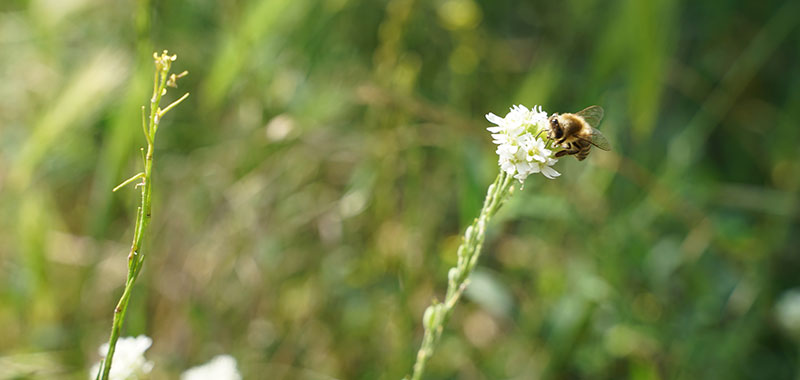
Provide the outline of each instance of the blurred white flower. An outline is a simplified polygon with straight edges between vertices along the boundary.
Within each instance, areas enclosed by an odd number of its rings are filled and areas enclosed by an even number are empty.
[[[191,368],[183,373],[180,378],[182,380],[241,380],[241,375],[238,373],[236,360],[232,356],[226,355],[220,355],[215,357],[207,363],[196,367]]]
[[[152,339],[144,335],[136,337],[122,337],[117,340],[116,346],[109,375],[109,380],[133,380],[145,378],[146,374],[150,373],[153,367],[153,362],[145,359],[144,356],[145,351],[152,345]],[[96,363],[91,369],[89,379],[94,380],[100,370],[100,363]],[[109,347],[108,343],[104,343],[99,349],[100,355],[104,357],[107,353]]]
[[[775,306],[776,317],[780,325],[794,338],[800,340],[800,288],[794,288],[783,293]]]
[[[552,179],[561,175],[551,167],[558,160],[554,158],[554,152],[548,148],[544,139],[546,135],[548,126],[547,113],[542,111],[541,106],[535,106],[530,110],[520,104],[512,107],[507,115],[502,118],[492,113],[486,114],[486,119],[496,125],[486,129],[492,133],[493,142],[498,145],[496,152],[499,157],[498,163],[502,170],[522,182],[529,175],[535,173],[541,173],[546,177]]]

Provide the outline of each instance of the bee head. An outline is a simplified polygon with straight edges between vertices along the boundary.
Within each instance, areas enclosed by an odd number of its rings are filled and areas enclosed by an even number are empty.
[[[555,115],[550,116],[549,120],[550,126],[550,132],[549,134],[551,139],[559,139],[563,136],[564,132],[562,127],[558,119],[558,114],[553,114]]]

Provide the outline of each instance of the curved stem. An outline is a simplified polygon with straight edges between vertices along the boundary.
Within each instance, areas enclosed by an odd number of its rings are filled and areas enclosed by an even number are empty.
[[[443,329],[447,323],[458,301],[469,283],[469,278],[477,264],[485,237],[486,226],[512,192],[512,177],[504,172],[500,172],[493,183],[489,186],[483,206],[479,215],[465,231],[462,242],[457,251],[458,257],[457,265],[448,271],[448,288],[444,302],[440,304],[435,301],[426,311],[423,318],[424,332],[423,340],[417,354],[411,380],[420,380],[425,370],[427,362],[432,356],[442,335]]]

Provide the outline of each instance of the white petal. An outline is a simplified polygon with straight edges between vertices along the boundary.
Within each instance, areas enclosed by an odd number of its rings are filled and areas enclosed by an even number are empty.
[[[561,174],[552,168],[548,166],[544,166],[543,168],[542,166],[542,174],[546,177],[550,179],[554,179],[556,177],[560,176]]]
[[[501,164],[501,169],[505,172],[510,175],[512,175],[516,172],[516,168],[515,167],[512,163],[508,162],[504,162],[506,163]]]
[[[489,113],[485,115],[485,116],[488,121],[498,125],[500,125],[504,122],[503,118],[501,118],[498,116],[492,113]]]

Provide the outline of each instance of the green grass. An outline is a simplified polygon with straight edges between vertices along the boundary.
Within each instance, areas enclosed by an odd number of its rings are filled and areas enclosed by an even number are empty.
[[[480,209],[483,193],[497,171],[484,113],[503,113],[510,104],[541,104],[549,112],[570,112],[597,103],[607,110],[602,129],[616,150],[592,153],[586,163],[562,159],[555,168],[564,174],[555,181],[528,182],[493,219],[472,289],[454,312],[426,372],[429,379],[599,378],[604,379],[795,378],[798,371],[798,345],[775,323],[775,301],[788,289],[799,286],[798,231],[800,89],[797,2],[584,1],[520,3],[479,1],[464,15],[447,13],[462,1],[250,1],[143,2],[118,4],[72,1],[59,8],[26,1],[3,2],[0,14],[0,377],[84,379],[108,333],[108,317],[122,291],[136,198],[110,195],[113,187],[141,166],[139,105],[149,97],[150,53],[168,48],[192,74],[180,86],[193,96],[174,111],[160,132],[154,186],[149,256],[130,305],[123,335],[151,335],[156,378],[170,378],[223,352],[235,356],[246,379],[269,373],[275,379],[398,379],[408,374],[422,338],[421,316],[433,297],[443,299],[460,235]]]

